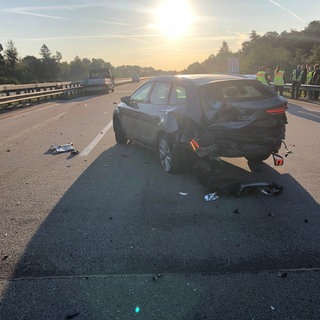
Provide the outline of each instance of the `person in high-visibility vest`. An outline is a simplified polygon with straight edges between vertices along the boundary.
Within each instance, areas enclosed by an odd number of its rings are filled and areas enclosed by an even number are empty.
[[[313,84],[312,82],[314,70],[313,72],[313,67],[314,66],[310,65],[309,64],[308,69],[306,80],[306,84],[309,85]],[[312,99],[313,97],[313,92],[310,90],[308,90],[308,99]]]
[[[301,80],[301,84],[305,84],[306,83],[307,71],[308,73],[307,65],[303,64],[301,64],[301,74],[302,72]],[[304,95],[305,99],[307,97],[307,93],[305,89],[304,91]],[[299,97],[300,97],[302,93],[300,90],[299,93]]]
[[[293,70],[290,77],[292,82],[291,98],[294,99],[294,98],[297,99],[299,98],[299,91],[301,84],[302,73],[301,69],[301,65],[299,64],[296,69]]]
[[[314,71],[312,80],[312,84],[316,85],[320,85],[320,68],[319,64],[315,64],[314,67]],[[319,91],[314,91],[313,94],[313,98],[314,100],[318,100],[319,96]]]
[[[258,80],[265,85],[268,86],[270,85],[270,78],[268,73],[267,72],[267,67],[263,66],[260,71],[257,72],[257,80]]]
[[[285,71],[284,71],[282,67],[278,65],[275,70],[274,73],[274,89],[277,94],[279,93],[282,97],[283,95],[283,91],[285,83],[284,78]]]

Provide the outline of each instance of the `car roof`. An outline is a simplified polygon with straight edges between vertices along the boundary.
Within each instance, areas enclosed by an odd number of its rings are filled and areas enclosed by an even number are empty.
[[[213,82],[219,81],[238,80],[249,80],[245,76],[237,74],[188,74],[186,75],[165,75],[153,77],[150,81],[177,81],[181,83],[182,82],[188,84],[193,84],[197,86],[199,86]]]

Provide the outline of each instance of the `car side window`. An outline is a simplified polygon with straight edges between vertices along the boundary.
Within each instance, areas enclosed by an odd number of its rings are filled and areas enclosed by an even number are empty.
[[[137,90],[132,94],[131,99],[132,100],[138,103],[146,103],[148,98],[151,87],[152,87],[153,83],[148,83],[146,84]]]
[[[150,103],[154,104],[163,105],[167,104],[169,96],[171,85],[170,83],[162,82],[158,82],[154,87],[151,94],[150,99]]]
[[[182,86],[175,85],[171,93],[170,100],[170,105],[179,106],[186,106],[187,104],[187,99],[186,88]]]
[[[204,104],[204,108],[209,111],[215,110],[219,109],[222,103],[223,99],[223,97],[220,89],[219,86],[206,86],[201,92],[201,97]]]

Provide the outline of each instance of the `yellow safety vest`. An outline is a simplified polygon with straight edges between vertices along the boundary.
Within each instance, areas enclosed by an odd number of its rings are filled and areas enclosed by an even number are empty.
[[[268,86],[269,85],[265,77],[266,73],[265,71],[259,71],[257,74],[257,80],[258,80],[262,83]]]
[[[297,70],[295,70],[297,69],[293,70],[292,75],[292,81],[296,81],[301,82],[302,74],[303,73],[301,70],[299,75],[297,78]]]
[[[309,71],[307,75],[306,83],[309,84],[311,83],[313,76],[313,71]]]
[[[284,86],[285,82],[284,81],[284,73],[286,73],[282,70],[277,71],[279,72],[275,72],[274,79],[274,85],[279,86]]]

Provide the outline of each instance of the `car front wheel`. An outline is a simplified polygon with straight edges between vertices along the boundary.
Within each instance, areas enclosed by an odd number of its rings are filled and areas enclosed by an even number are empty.
[[[118,119],[114,119],[113,121],[113,125],[115,134],[115,139],[118,144],[126,144],[128,140],[125,135],[122,129],[120,121]]]
[[[167,136],[163,135],[161,135],[159,139],[159,152],[160,162],[163,169],[168,173],[177,173],[183,171],[182,164],[181,152],[179,152],[178,148],[172,144]]]

